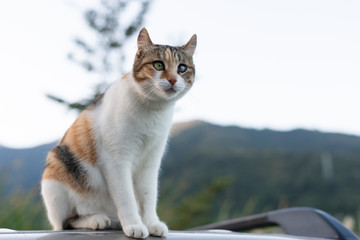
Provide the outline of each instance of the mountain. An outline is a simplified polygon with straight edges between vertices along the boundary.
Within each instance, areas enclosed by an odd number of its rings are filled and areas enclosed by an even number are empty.
[[[13,149],[4,147],[0,147],[0,180],[5,181],[6,184],[5,189],[6,194],[15,190],[28,189],[38,185],[40,181],[41,177],[41,173],[45,164],[45,158],[48,151],[57,143],[51,143],[32,148],[20,149]]]
[[[161,185],[161,197],[175,202],[181,199],[174,196],[185,196],[195,194],[205,186],[219,179],[231,179],[231,183],[216,200],[218,206],[226,206],[225,209],[213,209],[213,215],[219,215],[224,210],[229,216],[256,212],[260,212],[281,207],[304,205],[323,209],[334,214],[343,213],[352,214],[359,210],[360,196],[358,189],[360,181],[360,137],[356,136],[334,133],[326,133],[301,129],[285,132],[266,129],[262,130],[249,129],[232,126],[223,127],[203,122],[187,123],[188,127],[177,133],[170,141],[168,152],[163,163]]]
[[[301,129],[284,132],[266,129],[262,130],[243,128],[236,126],[221,126],[199,121],[175,124],[161,170],[160,189],[160,204],[175,208],[185,199],[190,199],[198,194],[204,189],[211,189],[212,184],[225,182],[213,201],[217,207],[212,209],[210,214],[214,217],[222,216],[227,218],[290,206],[297,206],[301,205],[320,208],[333,214],[355,214],[360,208],[360,194],[358,190],[360,181],[360,137],[336,133],[326,133]],[[8,193],[16,189],[27,189],[38,186],[47,153],[56,143],[52,143],[29,149],[16,149],[0,148],[0,180],[7,178],[6,192]]]

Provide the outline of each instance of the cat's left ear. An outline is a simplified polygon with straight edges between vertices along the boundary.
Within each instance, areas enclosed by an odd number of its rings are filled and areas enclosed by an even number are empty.
[[[138,48],[139,49],[143,49],[153,45],[153,44],[150,38],[148,31],[147,32],[146,28],[142,28],[138,36],[137,42]]]
[[[191,38],[186,44],[181,47],[181,49],[182,49],[187,53],[192,56],[193,56],[194,53],[196,48],[197,42],[197,37],[195,33]]]

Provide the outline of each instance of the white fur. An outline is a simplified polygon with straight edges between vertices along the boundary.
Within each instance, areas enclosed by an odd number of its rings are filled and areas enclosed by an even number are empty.
[[[167,139],[171,125],[174,106],[176,101],[186,93],[190,87],[178,74],[177,83],[173,86],[165,79],[158,79],[160,75],[143,82],[136,82],[133,78],[131,73],[126,78],[119,80],[112,84],[105,94],[101,104],[91,114],[94,121],[98,157],[97,166],[84,165],[89,175],[88,180],[90,186],[93,191],[84,195],[79,194],[63,184],[53,180],[42,180],[42,193],[48,212],[49,219],[55,230],[61,230],[64,219],[70,216],[73,209],[82,217],[74,222],[71,226],[81,228],[102,229],[110,225],[110,221],[120,220],[123,230],[128,237],[145,238],[149,235],[164,236],[169,232],[167,226],[159,220],[156,212],[158,177],[161,159],[165,150]]]

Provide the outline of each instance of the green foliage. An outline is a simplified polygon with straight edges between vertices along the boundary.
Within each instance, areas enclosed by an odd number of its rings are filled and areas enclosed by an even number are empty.
[[[86,23],[97,41],[91,42],[85,40],[80,37],[75,38],[74,42],[80,52],[78,54],[70,53],[68,59],[82,66],[87,71],[91,72],[99,76],[99,83],[95,86],[93,95],[77,102],[69,102],[60,97],[51,94],[47,94],[48,98],[66,106],[70,109],[80,111],[84,109],[89,104],[99,95],[105,91],[108,80],[117,77],[123,73],[123,67],[126,57],[125,50],[128,40],[138,32],[143,23],[146,14],[150,6],[151,0],[139,0],[135,1],[125,0],[101,0],[99,6],[93,9],[86,10],[84,16]],[[133,15],[129,17],[128,11],[134,12],[134,8],[138,11]],[[83,57],[76,57],[80,55]]]
[[[17,230],[29,230],[50,229],[50,225],[47,221],[44,207],[39,197],[39,192],[33,189],[27,192],[18,191],[6,196],[0,191],[0,196],[4,196],[0,200],[0,228],[7,228]]]
[[[77,102],[69,102],[61,98],[49,94],[45,95],[50,99],[58,103],[66,105],[69,109],[76,110],[79,112],[80,112],[86,108],[89,105],[97,98],[101,95],[101,91],[97,90],[95,90],[92,97],[84,99]]]
[[[179,230],[182,229],[186,229],[197,226],[209,223],[213,217],[208,213],[212,213],[211,209],[217,206],[215,201],[216,197],[228,187],[232,182],[232,178],[218,178],[206,186],[201,190],[199,192],[192,195],[184,196],[178,196],[180,200],[178,202],[173,198],[171,202],[169,199],[164,198],[160,201],[159,206],[159,214],[163,220],[165,220],[170,228]]]

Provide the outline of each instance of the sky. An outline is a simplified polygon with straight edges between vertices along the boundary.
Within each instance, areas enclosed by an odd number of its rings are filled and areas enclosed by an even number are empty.
[[[267,128],[284,131],[298,128],[360,135],[360,0],[335,0],[211,0],[207,1],[179,0],[154,0],[143,24],[148,30],[153,42],[170,45],[180,45],[186,43],[195,32],[199,38],[194,60],[197,72],[195,84],[188,94],[178,102],[174,117],[175,122],[199,119],[222,125],[234,125],[259,129]],[[49,93],[74,102],[89,95],[97,79],[69,60],[66,55],[75,49],[73,41],[75,37],[91,38],[91,34],[84,21],[83,12],[98,1],[62,0],[7,0],[0,3],[0,145],[15,148],[31,147],[60,139],[66,130],[76,118],[76,113],[46,98]],[[128,46],[128,59],[132,59],[136,52],[136,37]],[[131,60],[125,66],[131,71]]]

